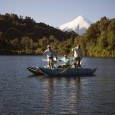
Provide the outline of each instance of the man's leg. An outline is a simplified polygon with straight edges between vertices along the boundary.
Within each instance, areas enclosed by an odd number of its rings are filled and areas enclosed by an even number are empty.
[[[51,64],[51,68],[53,68],[54,62],[53,58],[49,60],[51,60],[50,66]]]
[[[80,67],[80,57],[78,57],[78,67]]]
[[[77,58],[74,59],[74,65],[76,69],[77,66]]]

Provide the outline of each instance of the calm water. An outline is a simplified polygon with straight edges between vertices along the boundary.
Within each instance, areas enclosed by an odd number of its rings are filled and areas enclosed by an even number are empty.
[[[81,78],[75,77],[69,78],[63,77],[57,78],[59,77],[52,77],[52,78],[33,76],[26,68],[29,66],[38,66],[43,65],[47,62],[41,61],[46,57],[42,56],[0,56],[0,115],[40,115],[44,114],[49,115],[69,114],[78,115],[115,115],[115,59],[107,58],[83,58],[83,65],[87,67],[97,67],[96,76],[84,77],[79,77]]]

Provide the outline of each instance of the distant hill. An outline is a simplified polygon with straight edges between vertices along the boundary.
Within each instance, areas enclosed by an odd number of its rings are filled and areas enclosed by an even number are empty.
[[[44,37],[50,37],[48,36],[53,35],[56,39],[60,40],[64,40],[70,38],[71,34],[72,33],[67,33],[55,28],[45,24],[46,23],[37,23],[30,17],[25,17],[25,19],[21,16],[18,17],[16,14],[8,14],[8,13],[4,15],[0,15],[0,30],[1,34],[8,34],[6,35],[5,35],[5,39],[13,39],[17,37],[18,39],[21,36],[28,36],[30,37],[35,41]]]
[[[47,45],[50,44],[55,50],[58,55],[73,55],[73,53],[71,50],[72,48],[78,46],[76,45],[81,44],[83,51],[84,56],[88,56],[107,57],[115,57],[115,18],[111,19],[109,19],[105,17],[101,17],[101,19],[95,23],[94,23],[89,26],[87,19],[81,16],[74,20],[70,23],[68,23],[59,27],[66,27],[65,30],[67,32],[64,32],[60,30],[45,24],[46,23],[36,23],[32,18],[28,17],[23,18],[22,16],[18,16],[15,14],[6,14],[4,15],[0,15],[0,55],[3,54],[15,54],[20,55],[24,54],[29,55],[35,55],[42,54],[43,51],[46,50]],[[72,32],[68,32],[66,29],[69,29],[65,26],[67,25],[71,28]],[[76,33],[74,31],[75,30],[79,32],[80,36]],[[75,23],[79,22],[78,26],[76,27]],[[84,29],[88,28],[87,31]]]
[[[78,36],[79,35],[74,32],[64,32],[60,30],[48,25],[44,23],[36,23],[31,17],[27,17],[27,15],[24,19],[23,16],[18,16],[15,14],[10,14],[6,13],[5,15],[1,15],[0,13],[0,54],[41,54],[42,51],[45,50],[46,46],[49,44],[61,47],[59,45],[59,44],[66,40],[71,39],[69,38],[74,38]]]
[[[90,26],[92,24],[91,21],[90,21],[84,17],[82,16],[78,16],[78,17],[70,22],[63,24],[59,26],[59,29],[63,31],[70,31],[68,32],[73,31],[80,35],[83,35]]]

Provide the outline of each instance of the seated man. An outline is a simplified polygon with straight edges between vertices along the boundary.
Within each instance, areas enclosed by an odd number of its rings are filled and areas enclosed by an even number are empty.
[[[64,57],[58,61],[63,61],[61,62],[65,63],[57,67],[66,68],[70,66],[70,59],[66,56],[68,55],[64,55]]]

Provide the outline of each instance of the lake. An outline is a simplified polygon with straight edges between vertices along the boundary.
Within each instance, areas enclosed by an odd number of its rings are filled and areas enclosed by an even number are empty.
[[[52,77],[52,78],[40,76],[33,76],[26,68],[30,66],[43,66],[48,62],[42,61],[47,57],[43,56],[0,56],[0,115],[37,115],[41,114],[50,115],[59,115],[59,114],[63,115],[67,114],[78,115],[115,115],[115,58],[103,58],[85,57],[83,58],[82,65],[86,67],[96,67],[97,69],[94,76],[74,77]]]

